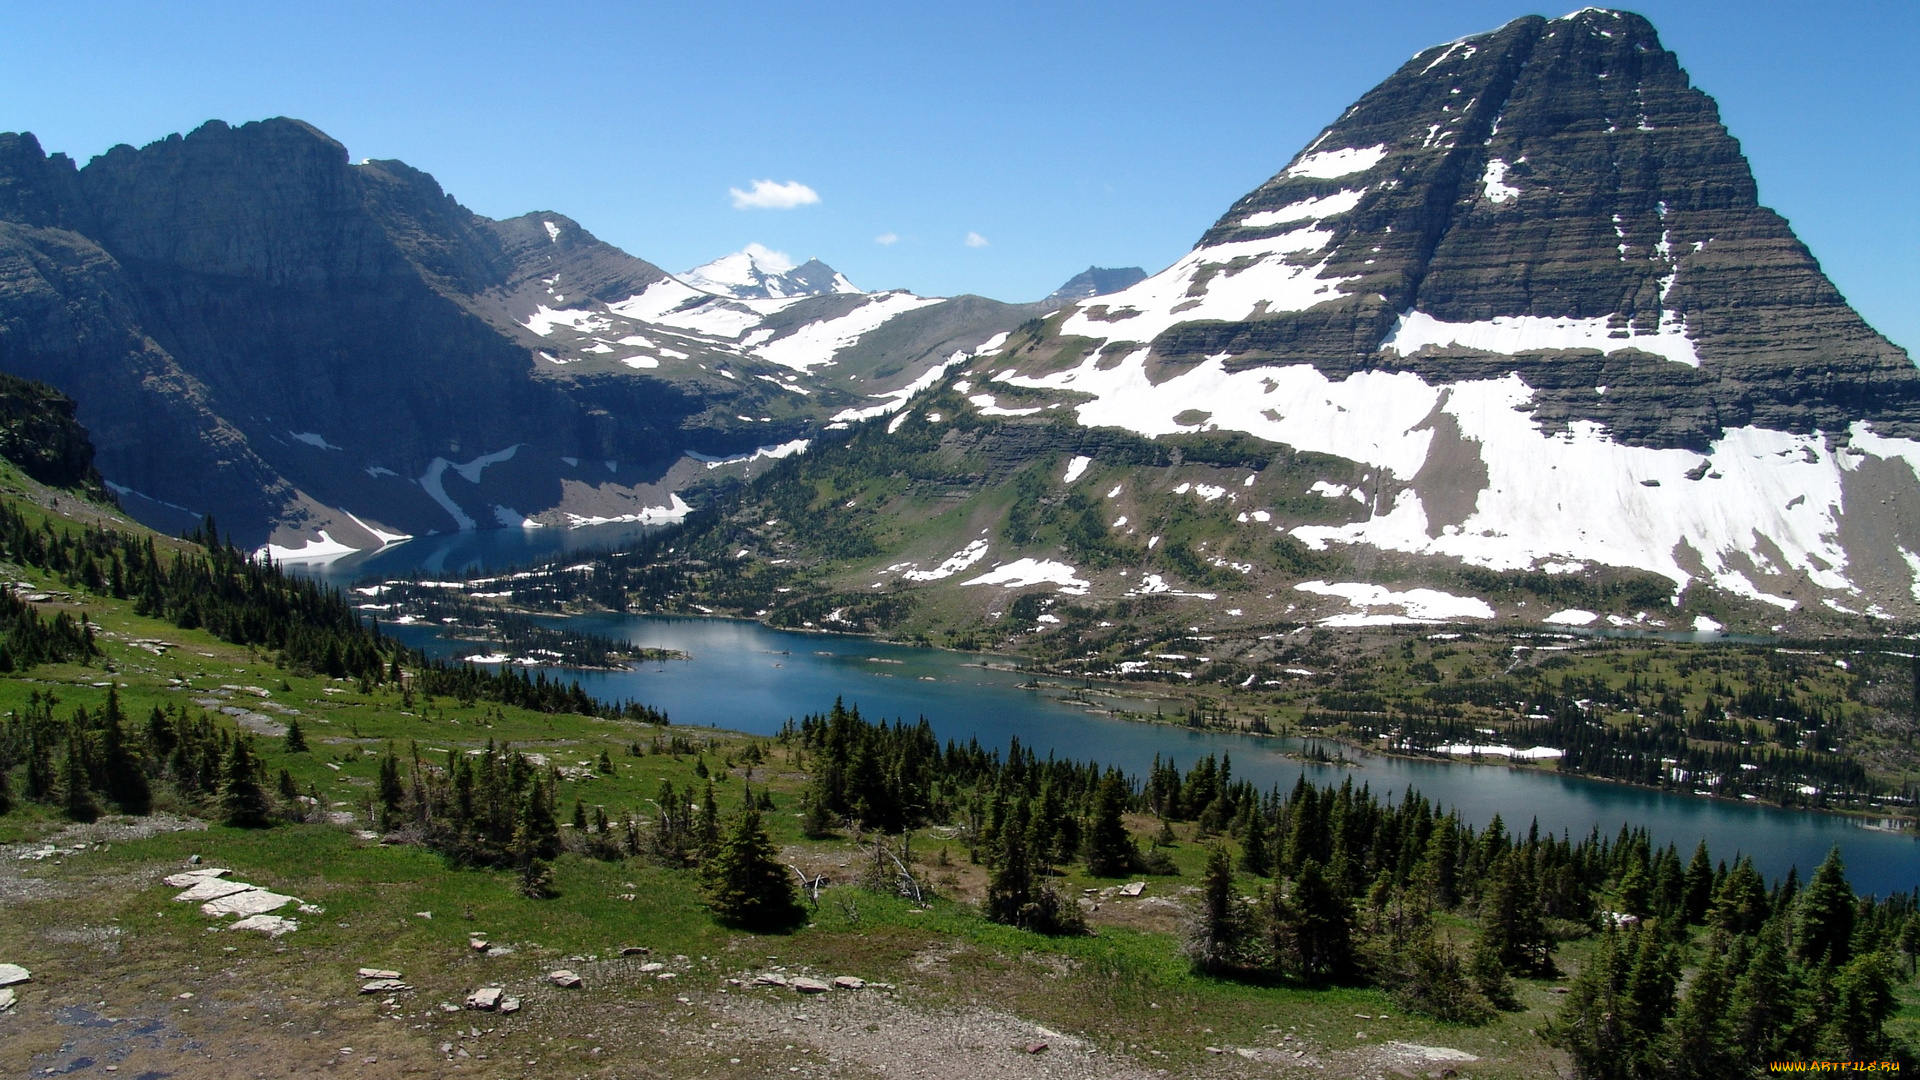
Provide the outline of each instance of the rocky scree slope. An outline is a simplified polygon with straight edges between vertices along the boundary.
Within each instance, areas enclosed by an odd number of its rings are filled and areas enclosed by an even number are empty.
[[[47,381],[72,395],[99,444],[101,469],[129,510],[159,528],[176,529],[210,511],[241,540],[319,556],[378,545],[409,534],[536,522],[672,519],[685,511],[680,494],[747,467],[708,468],[771,447],[795,448],[841,411],[891,407],[926,368],[1032,317],[1036,309],[979,302],[939,317],[947,302],[898,294],[801,296],[742,301],[690,287],[550,212],[495,222],[464,209],[428,175],[396,161],[349,161],[344,147],[301,121],[278,119],[232,127],[217,121],[139,149],[121,145],[82,167],[25,135],[0,135],[0,370]],[[910,361],[884,357],[825,379],[838,351],[905,315],[939,331],[903,335],[923,347]]]
[[[1083,300],[1017,332],[998,356],[965,372],[981,413],[1007,414],[1010,404],[1154,438],[1240,432],[1274,446],[1344,460],[1309,490],[1346,508],[1332,523],[1234,494],[1251,527],[1330,553],[1390,552],[1394,563],[1567,574],[1628,570],[1665,578],[1676,597],[1697,583],[1753,603],[1756,611],[1915,615],[1920,586],[1920,376],[1908,356],[1860,320],[1781,217],[1762,206],[1740,146],[1643,17],[1590,8],[1559,19],[1521,18],[1495,31],[1425,50],[1359,100],[1275,176],[1239,201],[1174,265],[1118,293]]]

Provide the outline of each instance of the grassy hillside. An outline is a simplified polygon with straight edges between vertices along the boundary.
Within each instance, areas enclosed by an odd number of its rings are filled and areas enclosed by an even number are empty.
[[[1559,1057],[1534,1034],[1559,1012],[1588,956],[1611,940],[1565,920],[1554,930],[1556,974],[1516,979],[1513,1007],[1464,1025],[1408,1013],[1403,987],[1374,977],[1327,988],[1261,972],[1259,950],[1203,975],[1183,956],[1215,847],[1238,862],[1227,894],[1259,897],[1271,880],[1246,868],[1248,812],[1194,804],[1197,778],[1185,777],[1186,803],[1167,801],[1166,777],[1146,778],[1123,822],[1159,874],[1098,877],[1071,857],[1044,880],[1083,909],[1091,934],[1046,937],[983,918],[1005,850],[982,838],[1004,811],[980,816],[1005,774],[984,773],[985,789],[935,780],[936,809],[888,842],[926,891],[919,901],[900,895],[871,837],[845,825],[812,839],[831,743],[688,729],[638,714],[487,701],[488,688],[449,681],[441,694],[412,658],[388,650],[378,671],[331,674],[283,648],[234,643],[247,629],[227,620],[223,637],[87,585],[84,567],[59,576],[17,561],[7,569],[40,617],[84,618],[96,650],[0,678],[0,709],[11,717],[122,714],[133,731],[154,715],[210,725],[229,741],[249,738],[273,793],[271,828],[226,827],[220,791],[190,790],[167,762],[149,761],[154,813],[70,822],[62,800],[23,800],[24,766],[10,766],[15,808],[0,820],[0,958],[34,970],[1,1022],[0,1067],[16,1073],[105,1062],[136,1073],[300,1075],[335,1067],[375,1076],[417,1071],[510,1077],[557,1068],[586,1075],[956,1075],[1011,1069],[1035,1054],[1058,1076],[1238,1075],[1322,1064],[1328,1075],[1543,1075]],[[420,776],[505,743],[527,756],[553,788],[561,847],[543,898],[530,898],[514,870],[465,867],[409,838]],[[624,823],[648,838],[661,826],[661,784],[728,817],[751,790],[783,860],[825,884],[798,932],[768,937],[722,928],[705,909],[699,871],[644,841],[629,855]],[[158,881],[195,857],[303,902],[282,936],[225,931]],[[1393,887],[1352,909],[1362,946],[1392,964],[1399,904]],[[1465,905],[1434,913],[1434,938],[1465,953],[1483,933],[1485,913]],[[90,526],[7,494],[6,506],[40,531],[79,544]],[[864,978],[870,986],[808,998],[755,978],[806,974]],[[470,991],[500,985],[525,1004],[511,1016],[459,1008]],[[408,989],[361,994],[358,967],[399,970]],[[166,562],[209,558],[207,546],[140,537]],[[1698,927],[1677,959],[1690,967],[1714,951]],[[404,778],[382,834],[385,768]],[[562,991],[544,977],[561,966],[582,975],[583,988]],[[297,722],[308,749],[291,750],[286,733]],[[1598,884],[1610,904],[1623,883]]]

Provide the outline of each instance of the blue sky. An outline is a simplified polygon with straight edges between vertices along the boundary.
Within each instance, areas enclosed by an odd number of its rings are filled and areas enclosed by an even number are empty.
[[[0,0],[0,129],[30,131],[82,161],[121,141],[139,145],[209,120],[291,115],[319,125],[360,157],[399,158],[432,173],[465,205],[493,217],[544,209],[568,214],[597,235],[673,271],[754,243],[830,262],[863,287],[1034,300],[1088,264],[1159,269],[1179,256],[1233,200],[1269,176],[1353,100],[1421,48],[1548,8],[1494,2],[1190,3],[759,4],[203,3],[168,5]],[[1786,215],[1849,299],[1896,343],[1920,347],[1920,5],[1909,1],[1803,3],[1650,1],[1637,4],[1721,111],[1753,163],[1764,201]],[[819,200],[787,209],[738,209],[729,191],[762,180],[806,185]]]

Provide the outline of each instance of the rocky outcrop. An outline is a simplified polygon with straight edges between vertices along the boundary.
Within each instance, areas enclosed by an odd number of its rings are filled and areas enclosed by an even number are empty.
[[[1051,305],[1076,301],[1120,291],[1142,280],[1148,275],[1140,267],[1109,268],[1091,266],[1086,270],[1074,275],[1041,302]]]
[[[1493,32],[1425,50],[1359,100],[1277,175],[1235,203],[1198,242],[1195,273],[1167,298],[1167,319],[1148,327],[1155,365],[1169,373],[1225,353],[1232,368],[1308,362],[1332,377],[1376,369],[1411,370],[1432,382],[1516,369],[1533,390],[1536,413],[1549,424],[1590,418],[1633,446],[1704,448],[1725,429],[1753,424],[1791,432],[1838,431],[1863,418],[1888,433],[1920,434],[1920,376],[1907,356],[1859,319],[1780,216],[1760,205],[1752,173],[1711,98],[1696,88],[1646,20],[1630,13],[1587,9],[1561,19],[1521,18]],[[1227,289],[1274,254],[1289,257],[1320,290],[1277,289],[1261,304],[1257,288],[1237,311],[1199,310],[1183,321],[1180,302]],[[1134,295],[1108,298],[1117,313]]]
[[[1768,610],[1911,615],[1920,611],[1920,369],[1852,311],[1781,217],[1759,204],[1753,174],[1714,106],[1639,15],[1588,8],[1559,19],[1521,18],[1495,31],[1426,49],[1360,99],[1268,181],[1236,202],[1175,265],[1120,292],[1085,299],[1015,334],[1001,358],[968,374],[1019,388],[1023,405],[1072,410],[1083,425],[1119,427],[1149,437],[1220,430],[1349,461],[1370,478],[1364,520],[1325,525],[1275,507],[1261,523],[1313,548],[1400,553],[1494,569],[1564,574],[1626,567],[1670,579],[1677,597],[1700,582]],[[1351,480],[1327,473],[1323,490],[1344,490]]]
[[[44,385],[0,373],[0,455],[33,479],[50,486],[78,491],[95,500],[109,503],[113,501],[93,463],[94,449],[86,430],[75,421],[75,405],[71,399]]]
[[[0,370],[49,382],[73,397],[98,444],[100,466],[131,512],[159,528],[178,529],[211,512],[241,541],[326,551],[371,547],[404,534],[589,517],[672,517],[683,503],[663,484],[686,453],[725,459],[806,438],[830,417],[917,378],[944,347],[968,348],[1032,315],[1017,307],[860,292],[823,264],[760,266],[739,293],[695,289],[593,236],[567,216],[542,211],[498,222],[467,211],[429,175],[396,160],[349,162],[345,148],[308,124],[282,118],[233,127],[218,121],[139,149],[120,145],[81,168],[26,135],[0,135]],[[902,362],[868,351],[830,385],[812,373],[894,317],[934,305],[950,309],[892,334],[915,354]]]

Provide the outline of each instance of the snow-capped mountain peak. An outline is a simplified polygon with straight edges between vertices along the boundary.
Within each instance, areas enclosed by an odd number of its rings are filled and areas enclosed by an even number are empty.
[[[741,251],[727,255],[679,275],[682,281],[704,291],[736,299],[779,299],[840,293],[855,294],[863,292],[839,272],[815,258],[797,265],[786,253],[767,248],[757,243],[750,243]]]

